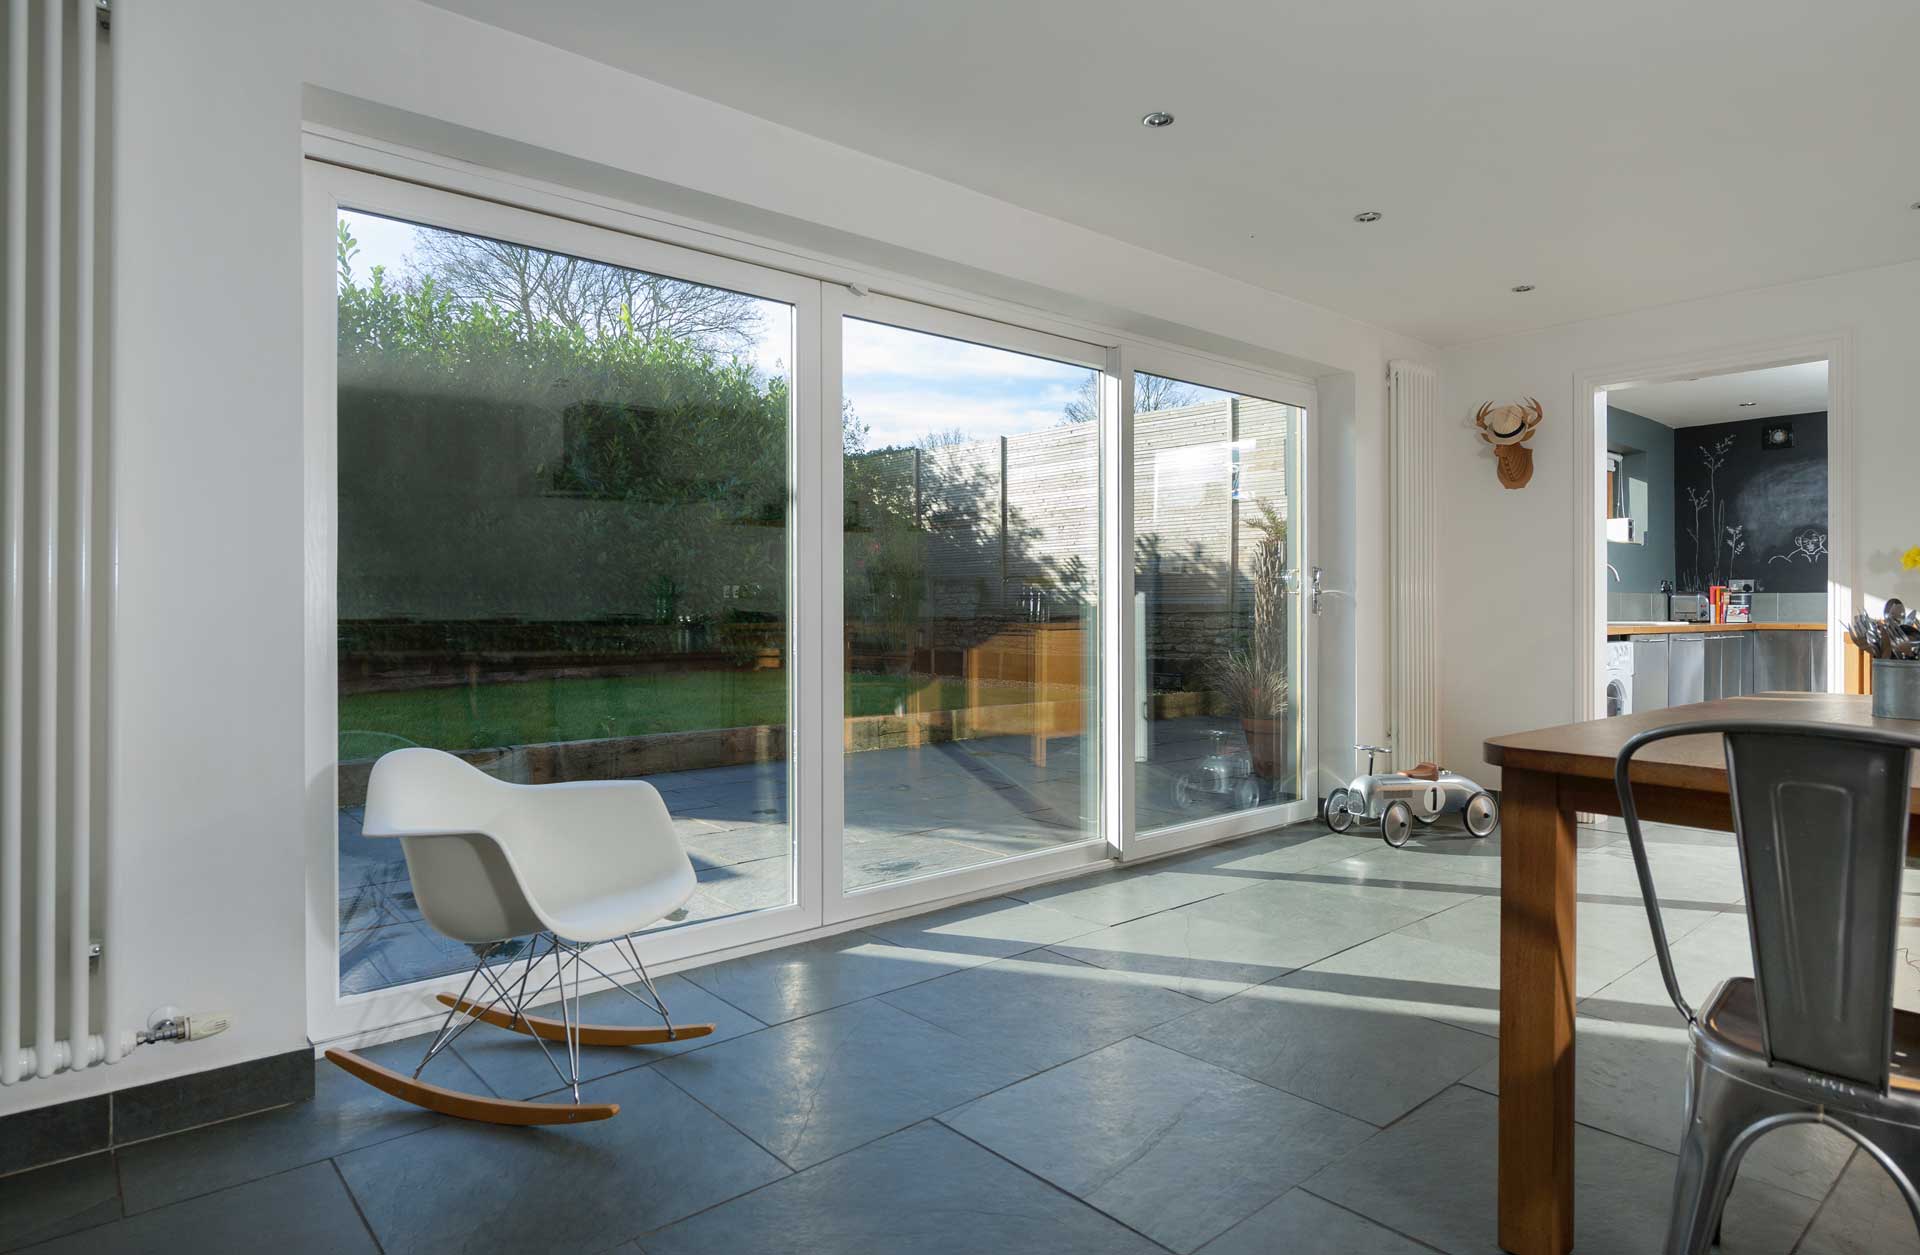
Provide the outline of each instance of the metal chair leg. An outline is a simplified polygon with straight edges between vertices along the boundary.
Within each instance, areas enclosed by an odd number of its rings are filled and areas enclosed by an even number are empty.
[[[1770,1092],[1737,1081],[1711,1068],[1696,1054],[1692,1061],[1688,1090],[1688,1123],[1681,1142],[1665,1255],[1705,1255],[1719,1240],[1721,1213],[1745,1152],[1754,1139],[1756,1127],[1794,1107]]]

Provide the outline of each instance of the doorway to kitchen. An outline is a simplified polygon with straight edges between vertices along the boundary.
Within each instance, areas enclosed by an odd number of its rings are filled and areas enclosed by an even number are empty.
[[[1582,521],[1576,567],[1588,566],[1575,615],[1582,656],[1576,674],[1578,717],[1615,716],[1765,691],[1828,691],[1840,686],[1839,642],[1829,628],[1849,611],[1853,583],[1847,575],[1845,421],[1836,350],[1810,343],[1799,350],[1617,373],[1612,380],[1582,381],[1576,394],[1583,458],[1577,485]]]

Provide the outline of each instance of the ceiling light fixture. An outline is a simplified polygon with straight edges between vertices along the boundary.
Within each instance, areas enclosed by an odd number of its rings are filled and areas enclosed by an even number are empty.
[[[1173,124],[1175,118],[1170,112],[1160,111],[1152,111],[1143,116],[1141,120],[1142,124],[1150,128],[1158,129],[1167,127]]]
[[[1357,223],[1367,224],[1377,222],[1383,217],[1379,211],[1363,211],[1353,215],[1353,220]]]
[[[1515,284],[1510,290],[1515,293],[1527,293],[1535,290],[1535,284]]]
[[[1756,407],[1759,402],[1750,400],[1738,403],[1740,408]]]

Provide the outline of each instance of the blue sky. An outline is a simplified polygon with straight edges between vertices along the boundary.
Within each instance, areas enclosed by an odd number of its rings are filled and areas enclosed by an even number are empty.
[[[843,390],[868,430],[868,448],[915,444],[924,435],[958,428],[972,441],[1056,427],[1063,421],[1065,406],[1079,397],[1092,372],[1083,367],[851,318],[843,333]],[[354,272],[363,278],[374,265],[385,265],[390,275],[404,274],[417,226],[364,213],[341,212],[359,245]],[[752,355],[763,372],[785,375],[791,337],[787,306],[764,302],[761,335]],[[1223,398],[1230,394],[1195,389],[1205,399]]]

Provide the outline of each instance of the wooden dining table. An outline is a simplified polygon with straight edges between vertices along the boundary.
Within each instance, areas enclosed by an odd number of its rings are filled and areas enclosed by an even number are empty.
[[[1615,758],[1628,739],[1641,731],[1687,722],[1736,720],[1801,721],[1850,727],[1882,726],[1911,736],[1920,722],[1872,718],[1869,697],[1839,694],[1768,693],[1644,712],[1497,737],[1485,742],[1486,761],[1501,768],[1501,944],[1499,1019],[1498,1242],[1511,1255],[1564,1255],[1572,1248],[1574,1229],[1575,950],[1577,818],[1581,813],[1621,814],[1613,779]],[[1643,820],[1727,831],[1732,829],[1726,766],[1720,738],[1687,736],[1656,743],[1636,756],[1632,776],[1636,806]],[[1909,850],[1920,840],[1920,772],[1916,772],[1909,803]],[[1675,1110],[1676,1131],[1685,1113]]]

